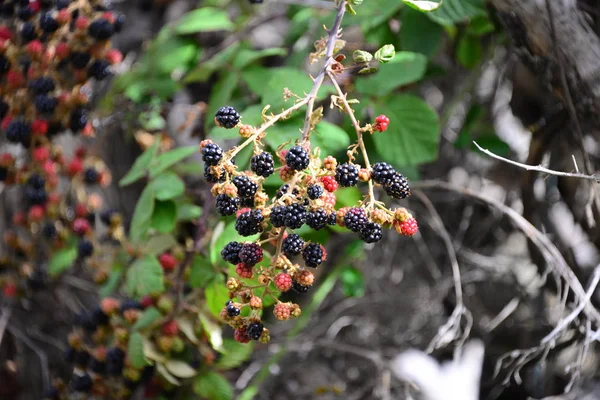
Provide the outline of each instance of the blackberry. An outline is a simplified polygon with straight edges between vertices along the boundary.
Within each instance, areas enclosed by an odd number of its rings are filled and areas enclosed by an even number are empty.
[[[36,108],[39,113],[44,114],[49,114],[53,113],[57,105],[57,99],[51,96],[45,95],[47,94],[43,94],[35,97],[34,103]]]
[[[31,128],[30,124],[25,122],[21,120],[12,120],[9,124],[5,131],[6,138],[9,142],[16,143],[20,143],[27,148],[30,140]]]
[[[311,228],[315,230],[320,230],[327,226],[329,221],[330,216],[324,209],[320,208],[315,211],[308,213],[306,219],[306,224]]]
[[[230,299],[226,304],[226,311],[228,316],[230,317],[234,317],[240,315],[241,310],[237,307],[235,307],[231,301]]]
[[[216,198],[216,208],[218,213],[223,216],[233,215],[237,210],[241,200],[237,197],[230,197],[225,194],[219,194]]]
[[[258,185],[254,182],[246,175],[240,175],[233,178],[232,182],[236,187],[238,191],[238,196],[245,198],[252,198],[256,193],[258,189]]]
[[[90,78],[94,78],[99,81],[104,79],[111,75],[109,62],[105,60],[95,60],[88,68],[88,75]]]
[[[223,156],[223,152],[220,146],[214,143],[207,143],[202,149],[202,158],[205,163],[210,166],[214,166],[218,164],[221,160]]]
[[[27,283],[30,289],[34,290],[40,290],[46,287],[47,276],[46,271],[37,266],[27,279]]]
[[[228,129],[234,128],[238,124],[240,120],[240,115],[233,107],[229,106],[223,106],[216,112],[215,119],[216,124],[221,127]]]
[[[7,103],[0,99],[0,120],[4,118],[8,112],[9,110],[9,106]]]
[[[45,178],[38,174],[32,174],[28,179],[26,184],[31,187],[35,189],[41,189],[45,187]]]
[[[360,239],[367,243],[374,243],[380,241],[382,238],[383,234],[381,225],[373,222],[367,222],[360,231],[359,234]]]
[[[94,247],[92,243],[84,239],[79,242],[78,247],[78,257],[82,259],[88,257],[92,255],[94,250]]]
[[[71,53],[69,58],[70,62],[75,69],[84,69],[90,61],[91,60],[91,56],[90,54],[86,52],[81,52],[75,51]]]
[[[293,280],[292,283],[292,290],[300,294],[306,293],[311,287],[312,286],[303,285],[298,282],[295,280]]]
[[[99,41],[108,40],[114,33],[114,27],[109,20],[101,18],[94,21],[89,25],[88,30],[88,34],[93,38]]]
[[[270,216],[270,220],[271,224],[275,227],[280,227],[284,226],[285,222],[285,220],[286,206],[274,206],[271,210]]]
[[[97,306],[92,312],[91,317],[92,321],[97,325],[102,326],[104,326],[108,325],[110,319],[108,315],[105,314],[99,306]]]
[[[309,154],[305,149],[300,146],[293,146],[287,153],[285,157],[286,163],[291,169],[299,171],[303,170],[307,168],[310,162]]]
[[[242,248],[239,252],[239,257],[240,261],[250,267],[255,265],[262,260],[263,256],[263,251],[259,244],[253,243],[244,243]]]
[[[354,232],[359,232],[366,225],[368,221],[365,210],[362,208],[357,207],[353,207],[347,211],[344,217],[344,225],[350,230]]]
[[[76,326],[80,326],[85,330],[89,332],[93,332],[97,329],[97,325],[90,314],[86,312],[83,312],[75,316],[75,321],[72,323]]]
[[[140,310],[144,309],[143,308],[142,304],[138,301],[131,299],[127,299],[121,303],[119,310],[119,311],[122,315],[125,311],[135,309]]]
[[[63,355],[65,361],[71,363],[74,361],[75,355],[75,349],[71,347],[68,347],[65,351]]]
[[[263,2],[263,0],[249,0],[249,3],[252,4],[262,4]]]
[[[243,246],[241,243],[233,241],[235,242],[229,242],[222,250],[220,254],[223,260],[235,265],[241,262],[240,260],[239,253]]]
[[[393,177],[391,183],[390,183],[384,187],[386,194],[393,198],[399,199],[403,199],[410,196],[410,190],[408,182],[406,178],[401,174],[396,172]]]
[[[285,207],[284,225],[292,229],[297,229],[301,227],[304,223],[307,215],[306,210],[304,206],[298,203],[294,203]]]
[[[249,324],[246,328],[246,332],[248,337],[253,340],[258,340],[261,336],[263,332],[264,328],[263,324],[258,322],[254,322]]]
[[[329,216],[328,220],[328,224],[332,226],[335,226],[337,223],[337,215],[335,211],[333,211]]]
[[[287,257],[291,258],[300,254],[305,244],[304,240],[297,234],[290,234],[283,240],[282,245],[282,250]]]
[[[114,216],[118,214],[115,210],[111,209],[107,209],[109,210],[105,210],[100,213],[100,221],[106,225],[111,225],[112,219]]]
[[[55,223],[48,222],[43,226],[42,230],[42,234],[45,238],[52,239],[53,239],[57,237],[57,230],[54,224]]]
[[[49,12],[45,12],[40,15],[39,24],[40,28],[45,32],[48,33],[52,33],[56,31],[59,27],[59,25],[57,21],[53,18],[51,13]]]
[[[243,208],[254,208],[255,204],[254,198],[252,197],[248,197],[250,198],[241,198],[240,201],[240,207]]]
[[[358,182],[358,169],[355,165],[348,163],[344,163],[336,167],[336,171],[335,178],[339,185],[343,187],[350,187],[355,186]]]
[[[51,388],[45,391],[43,396],[44,400],[59,400],[60,398],[58,389],[54,387]]]
[[[243,213],[237,217],[236,221],[235,228],[238,233],[243,236],[250,236],[259,233],[263,231],[261,224],[263,222],[264,218],[260,210],[253,210]]]
[[[8,176],[8,169],[3,167],[0,167],[0,182],[3,182]]]
[[[123,14],[117,14],[114,21],[113,28],[114,26],[114,31],[117,33],[121,32],[122,29],[126,21],[126,16]]]
[[[3,74],[9,70],[11,65],[10,61],[4,56],[2,55],[0,55],[0,73]]]
[[[323,195],[324,191],[324,190],[323,186],[315,184],[308,186],[307,191],[307,195],[310,199],[315,200],[319,198]]]
[[[259,176],[266,177],[270,176],[274,171],[274,162],[273,158],[271,154],[267,152],[263,152],[259,154],[252,157],[251,162],[251,170]]]
[[[34,24],[30,22],[25,22],[22,27],[20,33],[22,40],[26,43],[30,42],[35,39],[37,38],[37,36],[36,29]]]
[[[55,89],[55,84],[53,79],[49,77],[44,76],[31,80],[28,85],[29,89],[35,94],[47,94]]]
[[[374,182],[382,185],[386,185],[390,184],[396,172],[393,167],[389,164],[385,162],[378,162],[373,164],[371,177]]]
[[[41,205],[47,203],[47,192],[43,189],[37,189],[30,186],[26,186],[24,193],[27,200],[30,205]]]
[[[60,10],[67,8],[70,5],[71,1],[72,0],[57,0],[56,3],[56,7],[59,11]]]
[[[76,108],[71,114],[69,123],[69,127],[74,134],[84,129],[88,122],[88,116],[85,110],[81,108]]]
[[[212,172],[211,168],[208,164],[204,164],[204,177],[207,182],[212,183],[221,182],[225,180],[225,171],[221,171],[221,173],[219,177]]]
[[[74,374],[71,381],[71,386],[74,391],[81,392],[89,392],[92,388],[93,382],[89,374],[85,373],[82,375],[78,375]]]
[[[98,183],[100,176],[100,174],[94,168],[90,167],[85,169],[83,175],[83,179],[86,184],[94,184]]]
[[[286,194],[288,193],[290,186],[289,184],[283,184],[278,190],[276,194],[276,198],[278,199],[282,197]],[[299,192],[298,189],[294,188],[293,192],[292,190],[292,195],[296,197],[298,200],[298,196]]]
[[[85,367],[89,362],[90,356],[89,352],[85,351],[86,350],[82,350],[80,351],[76,351],[74,355],[73,362],[75,364],[78,366]]]
[[[323,261],[323,249],[321,245],[316,243],[310,243],[302,250],[302,256],[305,262],[306,266],[314,268],[318,267]]]
[[[29,20],[34,15],[34,11],[32,8],[28,7],[21,7],[18,12],[17,15],[20,20],[25,21]]]
[[[100,361],[95,358],[91,358],[90,362],[89,363],[89,367],[92,372],[99,374],[104,374],[106,370],[106,363],[102,361]]]

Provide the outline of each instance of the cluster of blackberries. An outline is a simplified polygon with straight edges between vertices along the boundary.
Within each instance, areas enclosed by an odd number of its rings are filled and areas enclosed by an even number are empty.
[[[48,199],[47,192],[45,186],[45,178],[38,174],[32,174],[28,179],[25,185],[24,190],[24,194],[26,198],[28,204],[33,205],[42,205],[46,203]]]
[[[400,173],[396,171],[390,164],[383,162],[373,164],[371,176],[374,182],[383,186],[386,193],[391,197],[398,199],[404,199],[410,195],[410,190],[407,179]]]

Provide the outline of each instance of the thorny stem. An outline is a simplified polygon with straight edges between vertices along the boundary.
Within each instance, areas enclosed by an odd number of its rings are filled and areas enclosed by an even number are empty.
[[[367,150],[363,138],[363,131],[355,117],[354,113],[347,100],[346,95],[342,90],[332,72],[328,69],[327,74],[335,88],[339,98],[351,120],[351,122],[355,130],[357,137],[357,142],[363,156],[366,168],[369,169],[371,168]],[[368,189],[369,203],[368,208],[373,208],[375,204],[374,187],[372,180],[368,179]]]

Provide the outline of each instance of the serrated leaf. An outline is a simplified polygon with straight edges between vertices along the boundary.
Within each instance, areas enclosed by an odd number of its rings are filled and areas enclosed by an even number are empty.
[[[321,155],[324,157],[330,154],[335,154],[341,150],[345,149],[350,143],[350,138],[348,132],[347,132],[339,126],[326,121],[321,121],[316,127],[314,132],[311,135],[311,140],[314,146],[321,148]]]
[[[190,378],[196,375],[197,371],[192,367],[188,364],[182,361],[178,360],[171,359],[164,364],[167,370],[173,375],[178,378]]]
[[[213,321],[207,316],[201,313],[199,315],[199,319],[204,330],[207,335],[212,346],[216,351],[223,351],[223,343],[222,330],[221,326]]]
[[[149,168],[150,172],[150,178],[154,178],[169,168],[174,165],[197,152],[198,150],[198,146],[188,146],[184,147],[180,147],[169,151],[162,154],[157,157]]]
[[[181,203],[183,204],[178,204],[177,209],[177,215],[176,217],[177,221],[185,221],[194,220],[198,218],[202,215],[202,208],[196,205],[188,203]]]
[[[190,271],[189,283],[192,288],[201,288],[205,286],[215,278],[217,274],[211,262],[202,255],[196,255],[193,260],[192,265]]]
[[[230,400],[233,396],[233,390],[229,382],[221,375],[215,372],[209,371],[204,374],[197,377],[194,382],[193,387],[194,392],[200,396],[209,400]]]
[[[128,172],[119,182],[119,186],[126,186],[136,181],[145,176],[146,172],[153,160],[157,153],[160,141],[156,140],[155,143],[137,158],[131,168]]]
[[[169,233],[173,231],[176,225],[177,208],[175,202],[171,200],[163,201],[158,201],[158,199],[155,203],[154,210],[152,216],[151,223],[151,227],[162,233]]]
[[[148,255],[133,262],[128,269],[126,277],[126,291],[130,296],[134,296],[138,298],[147,295],[155,293],[162,293],[164,290],[164,273],[162,268],[157,259],[153,256]]]
[[[139,242],[146,234],[150,226],[155,203],[154,196],[154,189],[150,186],[146,186],[139,198],[134,211],[130,228],[130,237],[132,241]]]
[[[387,131],[374,134],[372,138],[379,154],[387,161],[395,165],[416,165],[435,160],[437,156],[440,137],[440,126],[437,114],[420,98],[410,95],[399,95],[378,104],[377,109],[390,118],[391,122]]]
[[[143,343],[144,339],[142,335],[138,332],[134,332],[130,334],[128,344],[127,353],[129,361],[134,368],[139,369],[145,367],[148,363],[144,355],[144,347]]]
[[[419,11],[426,12],[432,11],[437,9],[438,8],[442,5],[442,2],[438,2],[422,0],[402,0],[405,4],[414,9]]]
[[[190,65],[198,59],[200,50],[196,41],[186,38],[174,36],[170,36],[164,40],[158,41],[154,43],[149,55],[152,64],[156,64],[157,69],[161,73],[170,75],[175,69],[180,68],[188,69]]]
[[[199,342],[198,338],[196,337],[194,327],[192,323],[187,319],[183,318],[177,318],[176,320],[180,331],[194,344],[198,344]]]
[[[215,367],[226,370],[238,367],[250,358],[254,348],[254,343],[241,344],[232,339],[224,339],[223,344],[223,349],[221,357],[219,357]]]
[[[261,50],[243,49],[238,52],[233,62],[233,66],[236,70],[240,71],[250,64],[262,58],[272,56],[285,56],[287,53],[287,49],[283,48],[268,48]]]
[[[407,8],[402,11],[400,34],[401,50],[419,53],[423,54],[428,57],[432,57],[438,50],[442,43],[444,32],[443,27],[433,21],[424,14],[411,8]]]
[[[232,30],[234,26],[225,10],[209,7],[202,7],[184,14],[180,20],[176,24],[175,31],[179,34],[189,34],[201,32],[224,30]]]
[[[240,42],[236,42],[215,55],[208,60],[202,62],[195,68],[187,74],[183,80],[184,83],[200,82],[204,82],[208,80],[214,71],[215,72],[225,65],[231,62],[232,59],[238,51],[240,46]]]
[[[158,175],[151,183],[154,189],[155,194],[155,198],[159,200],[168,200],[173,199],[180,196],[184,193],[185,189],[184,183],[175,173],[171,172],[165,172],[165,173]]]
[[[143,253],[149,255],[157,255],[162,253],[168,250],[178,244],[174,236],[170,234],[161,234],[150,237],[144,247]]]
[[[107,281],[103,284],[99,290],[99,295],[103,298],[108,296],[112,294],[116,290],[119,285],[121,278],[123,274],[123,269],[120,265],[112,268],[109,274]]]
[[[427,16],[436,22],[443,25],[451,25],[480,16],[485,16],[487,13],[485,7],[485,0],[443,0],[443,1],[440,7],[433,11],[426,13]]]
[[[427,58],[421,54],[402,51],[397,53],[393,59],[389,62],[379,66],[379,73],[363,78],[357,80],[356,85],[357,90],[362,93],[381,97],[390,93],[398,87],[419,81],[425,74],[427,62]]]
[[[176,386],[179,386],[180,384],[179,380],[178,380],[168,371],[163,363],[157,363],[156,365],[156,369],[159,373],[159,374],[163,376],[167,381]]]
[[[51,255],[48,265],[48,272],[50,276],[55,276],[63,272],[72,266],[73,262],[77,259],[78,251],[76,246],[73,245],[67,248],[57,251]]]
[[[205,296],[208,309],[214,317],[219,317],[221,311],[225,305],[226,301],[229,300],[229,293],[222,280],[216,279],[207,286],[205,290]]]
[[[132,328],[135,331],[141,330],[151,325],[162,317],[162,314],[155,307],[151,306],[151,307],[146,308],[140,316],[135,323]]]

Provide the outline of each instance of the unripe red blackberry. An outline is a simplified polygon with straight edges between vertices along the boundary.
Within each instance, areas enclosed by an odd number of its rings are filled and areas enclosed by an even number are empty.
[[[243,198],[252,198],[256,193],[258,189],[258,185],[254,182],[246,175],[240,175],[233,178],[232,182],[236,187],[238,191],[238,195]]]
[[[253,243],[244,243],[239,253],[239,257],[240,261],[250,267],[254,266],[262,260],[263,256],[263,251],[259,244]]]
[[[384,186],[385,191],[390,197],[398,199],[403,199],[410,196],[410,188],[407,179],[403,175],[399,173],[395,173],[390,183]]]
[[[247,333],[246,327],[242,327],[234,330],[234,338],[237,342],[242,343],[246,343],[250,342],[251,339],[249,337]]]
[[[246,328],[246,332],[249,338],[253,340],[258,340],[262,334],[263,333],[264,327],[262,323],[256,322],[254,322],[249,324]]]
[[[291,258],[300,254],[305,244],[304,240],[297,234],[290,234],[283,240],[282,245],[282,250],[285,255],[289,258]]]
[[[259,176],[266,177],[270,176],[274,171],[274,162],[273,158],[271,154],[267,152],[263,152],[259,154],[252,157],[251,162],[251,170]]]
[[[346,187],[350,187],[355,186],[358,182],[358,175],[359,169],[354,165],[349,163],[345,163],[337,166],[336,171],[335,179],[341,186]]]
[[[219,126],[228,129],[234,128],[238,124],[240,120],[240,116],[238,112],[234,108],[230,106],[223,106],[216,112],[215,119],[215,123]]]
[[[402,222],[395,222],[394,224],[397,231],[403,235],[407,236],[411,236],[415,235],[418,231],[418,224],[415,218],[410,218]]]
[[[320,208],[312,212],[309,212],[306,217],[306,224],[310,227],[315,230],[319,230],[325,228],[329,224],[330,220],[330,215],[324,209]]]
[[[273,312],[274,316],[279,320],[284,321],[289,319],[290,317],[290,308],[287,304],[283,303],[279,303],[274,306]]]
[[[294,170],[300,171],[306,169],[310,162],[309,154],[303,147],[299,146],[293,146],[287,153],[285,156],[286,164],[289,167]]]
[[[307,187],[307,195],[310,199],[315,200],[321,197],[324,193],[324,189],[322,185],[316,184],[314,184]]]
[[[345,227],[354,232],[359,232],[365,226],[368,221],[365,210],[359,207],[355,207],[348,209],[344,216],[343,222]]]
[[[329,192],[334,192],[338,189],[338,184],[333,176],[324,176],[320,178],[320,179],[323,184],[324,188]]]
[[[225,194],[219,194],[216,198],[216,208],[218,213],[223,216],[234,215],[238,209],[240,205],[240,199],[237,197],[231,197]]]
[[[240,260],[239,253],[243,246],[241,243],[233,241],[229,243],[222,249],[221,253],[221,257],[226,261],[234,265],[235,265],[241,262]]]
[[[253,268],[243,263],[240,263],[236,265],[236,273],[242,278],[251,279],[253,276]]]
[[[387,130],[390,120],[388,117],[382,114],[377,117],[376,116],[375,122],[374,129],[380,132]]]
[[[374,243],[380,241],[382,238],[383,234],[381,225],[373,222],[367,222],[359,232],[360,239],[367,243]]]
[[[73,223],[73,224],[72,228],[74,233],[79,236],[83,236],[89,231],[91,227],[89,221],[83,218],[77,218]]]
[[[286,273],[280,273],[275,277],[274,282],[274,283],[278,290],[282,292],[286,292],[291,289],[292,285],[292,279],[290,275]]]
[[[164,271],[168,272],[174,270],[177,264],[177,262],[176,258],[172,255],[168,253],[164,253],[159,256],[159,261]]]
[[[322,245],[315,243],[311,243],[306,245],[302,252],[302,256],[305,262],[306,266],[313,268],[317,267],[322,263],[324,258],[323,255],[324,255]]]
[[[177,335],[179,331],[179,328],[176,320],[170,320],[163,324],[162,329],[162,333],[168,336],[173,336]]]
[[[205,163],[210,166],[214,166],[218,164],[221,160],[223,156],[223,152],[220,146],[214,143],[208,143],[202,147],[201,154],[202,152],[202,158]]]

